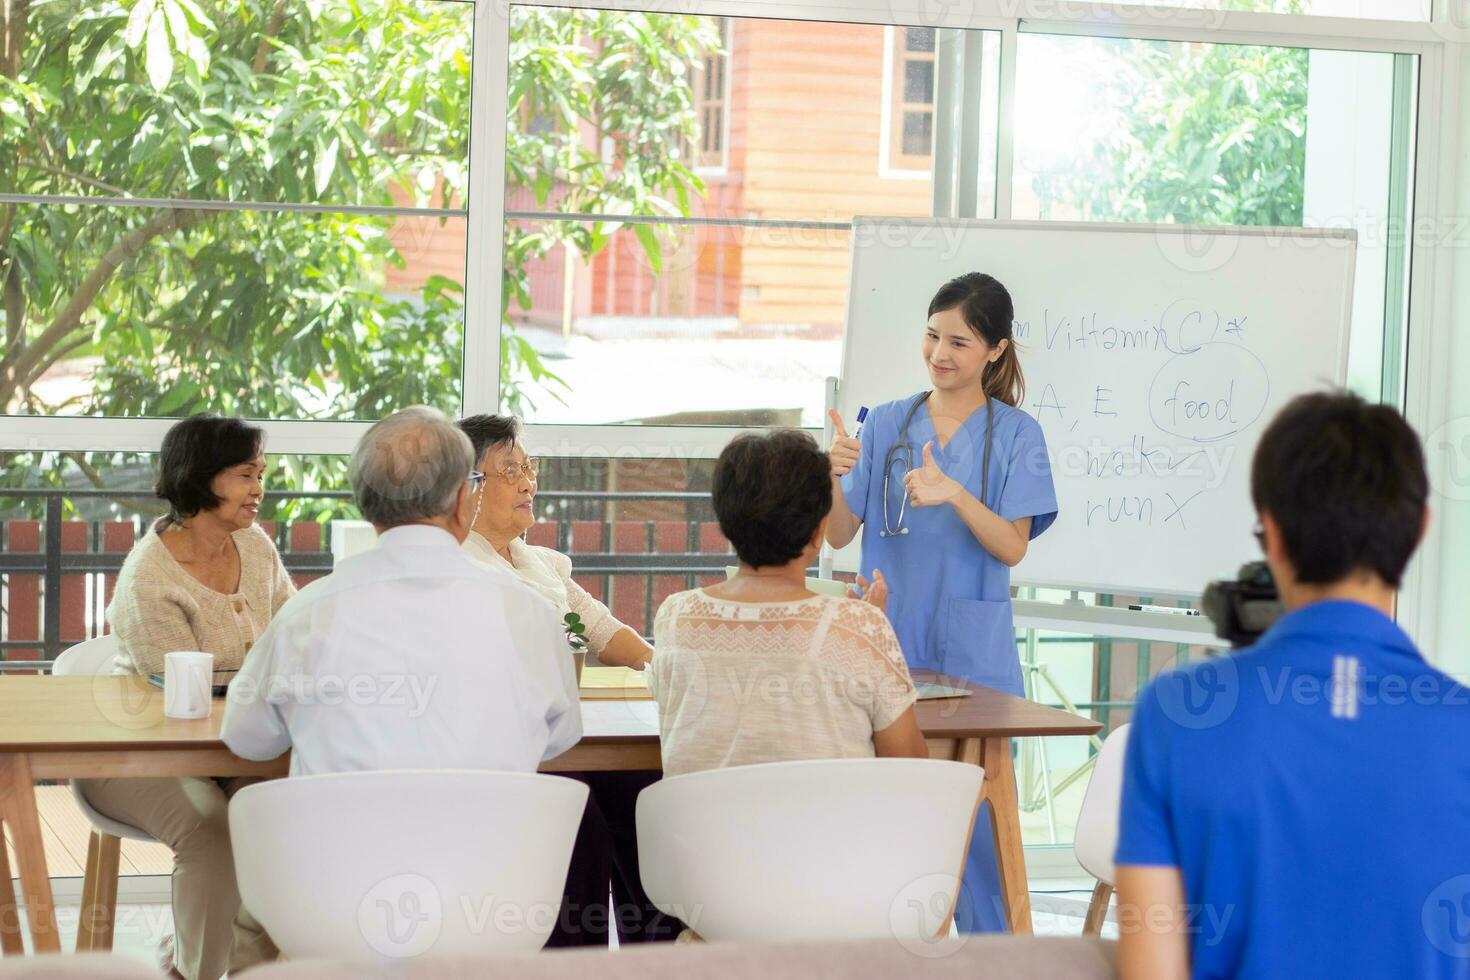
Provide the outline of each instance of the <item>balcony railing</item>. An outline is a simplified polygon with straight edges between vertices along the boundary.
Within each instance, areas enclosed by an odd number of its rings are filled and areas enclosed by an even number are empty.
[[[105,631],[105,610],[126,555],[144,531],[145,517],[138,515],[111,520],[65,520],[65,502],[155,500],[153,491],[98,489],[0,489],[0,506],[23,501],[40,504],[42,518],[0,521],[0,583],[5,587],[0,608],[0,672],[47,669],[61,650]],[[530,544],[552,547],[573,556],[577,582],[611,607],[618,619],[648,636],[657,606],[670,594],[719,579],[734,558],[710,511],[708,494],[683,492],[614,492],[541,490],[538,495],[559,517],[533,526],[527,537]],[[263,521],[297,587],[331,572],[330,526],[312,519],[286,522]],[[350,492],[268,493],[268,500],[348,500]],[[689,515],[678,519],[627,520],[619,514],[639,511]]]

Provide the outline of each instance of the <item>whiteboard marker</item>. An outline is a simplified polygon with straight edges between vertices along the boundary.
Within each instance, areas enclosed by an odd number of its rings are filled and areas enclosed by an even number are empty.
[[[860,434],[862,427],[868,413],[868,408],[865,406],[861,406],[856,417],[857,421],[857,425],[852,434],[851,438],[857,438]]]
[[[1130,604],[1128,608],[1132,611],[1140,611],[1190,616],[1202,616],[1202,610],[1153,605]]]

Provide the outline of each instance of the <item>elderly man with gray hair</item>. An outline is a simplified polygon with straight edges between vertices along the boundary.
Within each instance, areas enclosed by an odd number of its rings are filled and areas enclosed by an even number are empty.
[[[240,757],[268,761],[291,749],[291,775],[386,769],[468,769],[534,771],[540,761],[562,753],[582,737],[577,688],[565,633],[552,606],[509,574],[471,559],[459,547],[471,528],[483,474],[474,472],[471,442],[441,412],[416,406],[396,413],[369,428],[353,454],[349,472],[359,510],[379,533],[378,547],[344,560],[330,575],[307,586],[284,605],[251,650],[230,688],[222,739]]]

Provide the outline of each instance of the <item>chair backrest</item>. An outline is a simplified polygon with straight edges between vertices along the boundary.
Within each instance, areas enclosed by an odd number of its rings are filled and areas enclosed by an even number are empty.
[[[950,761],[909,759],[852,759],[787,762],[720,769],[667,778],[642,791],[636,813],[642,884],[657,908],[681,919],[707,940],[762,941],[841,940],[867,938],[931,939],[948,925],[984,775],[979,767]]]
[[[116,656],[120,650],[120,644],[115,634],[105,634],[74,645],[61,652],[54,661],[51,672],[55,676],[93,675],[110,673]]]
[[[1074,853],[1082,867],[1090,874],[1109,885],[1114,884],[1115,874],[1114,855],[1118,838],[1124,766],[1127,741],[1131,725],[1123,725],[1113,731],[1105,740],[1098,754],[1079,814],[1074,839]]]
[[[584,784],[562,777],[522,773],[470,771],[387,771],[286,778],[240,789],[230,804],[229,820],[240,898],[288,958],[325,957],[383,961],[420,956],[490,955],[535,952],[544,945],[558,915],[574,841],[589,791]]]

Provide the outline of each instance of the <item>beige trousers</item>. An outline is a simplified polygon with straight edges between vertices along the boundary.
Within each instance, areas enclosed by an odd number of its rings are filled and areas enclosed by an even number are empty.
[[[84,795],[97,812],[150,833],[173,851],[172,893],[175,968],[188,980],[213,980],[279,956],[275,946],[254,918],[242,907],[237,888],[228,825],[228,800],[238,789],[260,780],[242,777],[229,779],[187,778],[129,778],[78,780]]]

